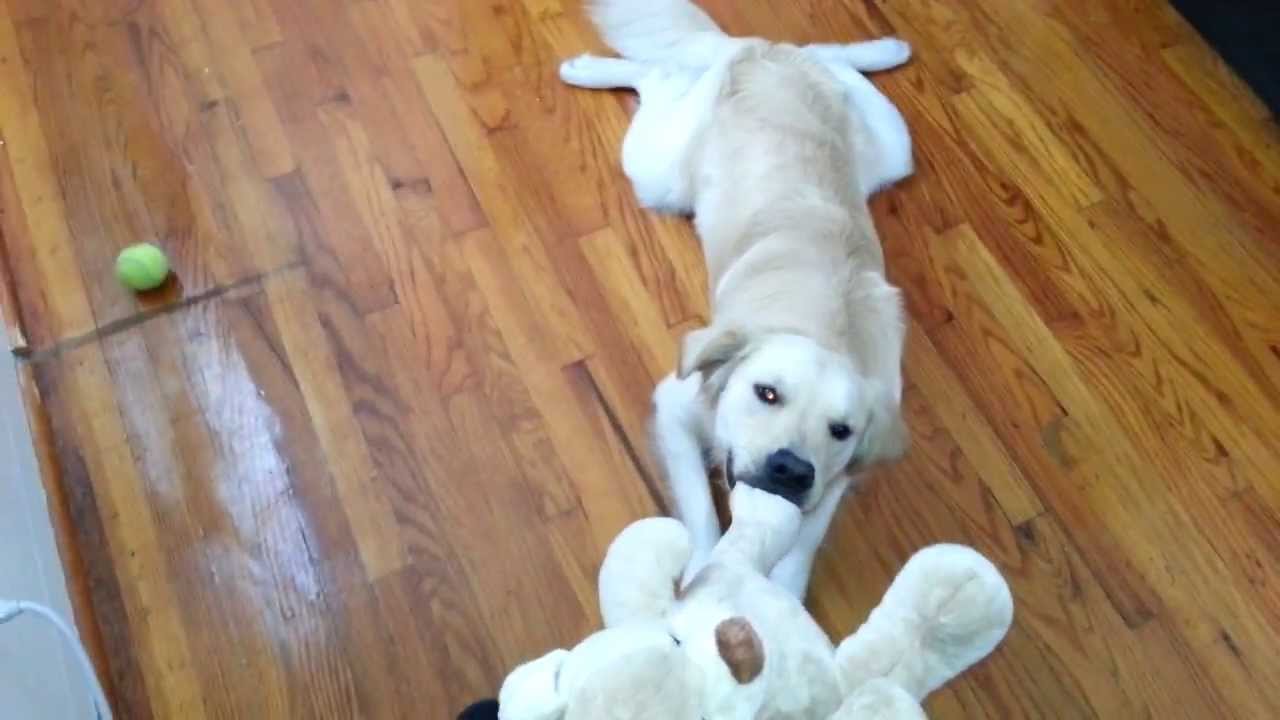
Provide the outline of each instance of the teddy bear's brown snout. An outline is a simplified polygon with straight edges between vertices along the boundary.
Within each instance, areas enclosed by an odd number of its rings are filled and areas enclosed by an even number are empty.
[[[720,656],[729,668],[731,676],[740,684],[747,684],[753,681],[761,674],[764,664],[764,648],[760,638],[746,618],[736,616],[727,619],[718,624],[715,631],[717,647]]]

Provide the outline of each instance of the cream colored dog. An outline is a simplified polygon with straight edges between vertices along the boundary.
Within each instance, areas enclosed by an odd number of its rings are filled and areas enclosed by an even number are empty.
[[[770,575],[799,598],[805,594],[814,556],[855,471],[901,454],[907,441],[899,410],[905,322],[899,291],[885,280],[882,250],[867,210],[867,195],[912,173],[911,140],[898,109],[858,72],[891,68],[909,59],[909,46],[890,38],[846,45],[793,46],[725,35],[705,13],[686,0],[594,0],[591,13],[606,40],[624,58],[578,57],[561,65],[561,78],[573,85],[592,88],[636,88],[641,104],[625,139],[621,162],[640,200],[649,208],[693,215],[705,254],[712,290],[712,323],[685,336],[679,369],[655,390],[655,435],[679,515],[692,534],[695,552],[686,577],[692,577],[705,563],[720,534],[707,477],[706,459],[721,466],[730,485],[741,482],[781,495],[800,506],[806,516],[795,546]]]

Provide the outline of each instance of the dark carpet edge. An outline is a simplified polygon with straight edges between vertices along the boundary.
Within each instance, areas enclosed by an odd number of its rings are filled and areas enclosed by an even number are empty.
[[[1273,118],[1280,118],[1280,3],[1275,0],[1236,0],[1230,3],[1218,0],[1170,0],[1178,11],[1224,59],[1269,108]]]

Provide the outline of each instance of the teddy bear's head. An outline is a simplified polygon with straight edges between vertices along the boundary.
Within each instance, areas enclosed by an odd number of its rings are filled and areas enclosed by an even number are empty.
[[[1008,585],[991,562],[970,548],[945,544],[926,547],[908,561],[859,630],[836,647],[794,596],[769,581],[767,573],[794,541],[801,520],[795,505],[741,483],[732,494],[733,523],[712,553],[708,563],[687,585],[680,581],[691,555],[687,530],[670,518],[648,518],[631,524],[611,544],[600,573],[601,613],[607,626],[570,650],[557,650],[517,668],[505,681],[497,699],[471,706],[459,720],[754,720],[758,718],[923,719],[921,703],[929,693],[992,651],[1011,626],[1013,607]]]
[[[693,582],[676,592],[690,555],[688,532],[676,521],[666,518],[643,519],[629,527],[611,545],[600,574],[602,614],[608,626],[569,650],[557,650],[517,668],[504,682],[497,703],[474,707],[463,719],[542,720],[729,720],[754,718],[765,703],[770,677],[796,664],[777,657],[776,669],[766,664],[766,647],[775,647],[778,638],[763,639],[748,617],[760,620],[757,604],[749,604],[754,613],[738,610],[740,594],[752,594],[759,602],[783,592],[771,586],[760,571],[772,565],[791,544],[799,526],[799,510],[789,502],[754,488],[740,487],[733,495],[734,526],[717,547],[711,563]],[[820,651],[829,655],[831,645],[822,636]],[[798,614],[807,616],[793,599],[788,598]]]
[[[557,650],[515,669],[504,682],[497,702],[475,706],[461,717],[476,720],[487,717],[503,720],[712,720],[753,717],[764,698],[764,647],[747,619],[730,616],[713,625],[706,633],[694,633],[679,637],[667,623],[653,622],[606,629],[592,635],[570,651]]]

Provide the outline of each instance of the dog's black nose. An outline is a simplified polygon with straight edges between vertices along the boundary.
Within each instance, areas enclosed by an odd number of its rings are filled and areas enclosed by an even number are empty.
[[[804,460],[791,451],[784,449],[771,453],[766,460],[766,472],[771,482],[781,489],[793,492],[805,492],[811,489],[814,483],[815,469],[812,463]]]

